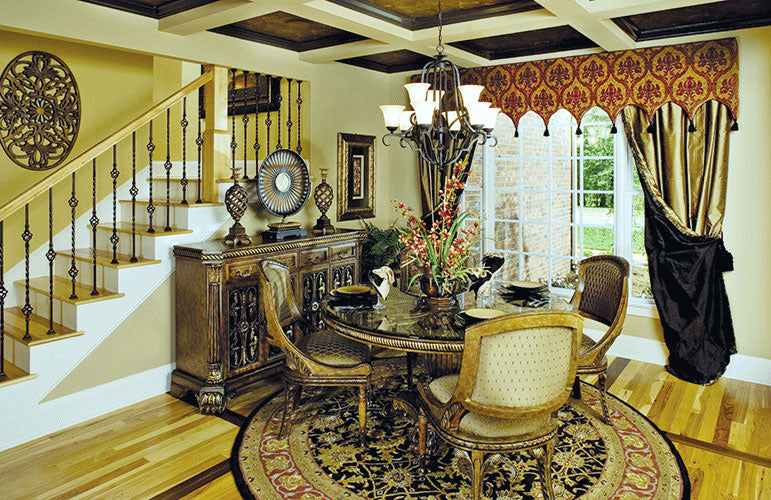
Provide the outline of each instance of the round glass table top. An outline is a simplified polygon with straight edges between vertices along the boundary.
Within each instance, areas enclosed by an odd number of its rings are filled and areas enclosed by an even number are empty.
[[[478,309],[473,293],[469,292],[458,296],[458,307],[450,311],[440,311],[430,310],[425,299],[404,293],[393,287],[384,303],[385,308],[377,309],[370,305],[353,305],[329,294],[322,299],[321,305],[322,311],[327,319],[356,330],[410,339],[418,339],[426,341],[463,342],[465,334],[465,328],[478,321],[483,317],[492,315]],[[497,310],[507,314],[519,314],[546,311],[573,311],[569,302],[550,293],[541,300],[507,302],[496,295],[494,302],[485,308]],[[469,311],[470,315],[463,311]]]

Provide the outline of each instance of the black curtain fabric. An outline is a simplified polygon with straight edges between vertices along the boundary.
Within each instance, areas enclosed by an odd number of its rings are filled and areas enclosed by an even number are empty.
[[[673,375],[688,382],[703,385],[711,384],[723,374],[730,360],[730,355],[736,353],[733,327],[722,272],[733,270],[732,255],[724,248],[722,239],[687,235],[680,232],[664,214],[659,205],[651,200],[645,185],[645,244],[648,255],[651,286],[662,324],[665,342],[669,351],[667,370]]]
[[[425,162],[418,153],[419,171],[421,183],[421,191],[422,219],[428,223],[433,220],[432,213],[438,210],[440,202],[440,192],[444,187],[445,182],[452,172],[454,165],[449,165],[443,169]],[[463,165],[463,169],[459,178],[462,182],[466,183],[474,157],[476,145],[473,145],[467,153],[461,157],[460,161]],[[457,195],[459,199],[462,192],[461,190]]]

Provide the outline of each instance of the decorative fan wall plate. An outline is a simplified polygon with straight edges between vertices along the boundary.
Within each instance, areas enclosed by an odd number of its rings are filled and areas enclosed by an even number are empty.
[[[297,213],[304,205],[309,197],[311,189],[309,170],[306,163],[298,153],[287,149],[278,149],[270,154],[262,163],[258,172],[257,187],[259,198],[266,210],[273,215],[283,217]]]

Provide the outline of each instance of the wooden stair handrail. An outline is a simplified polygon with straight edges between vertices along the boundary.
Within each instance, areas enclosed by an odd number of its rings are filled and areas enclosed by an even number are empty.
[[[50,174],[41,181],[0,207],[0,221],[4,220],[46,191],[63,180],[120,141],[125,138],[181,100],[205,84],[212,80],[213,76],[211,69],[184,87],[169,96],[111,135],[96,144]]]

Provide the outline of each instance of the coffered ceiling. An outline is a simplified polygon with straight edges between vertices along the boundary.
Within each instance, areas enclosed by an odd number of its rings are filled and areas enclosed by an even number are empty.
[[[442,0],[443,40],[446,54],[459,66],[481,66],[545,54],[551,55],[634,48],[645,41],[771,25],[771,0]],[[419,70],[437,49],[437,6],[435,0],[81,0],[158,19],[158,30],[185,36],[206,30],[298,52],[300,60],[316,63],[337,61],[388,73]]]

